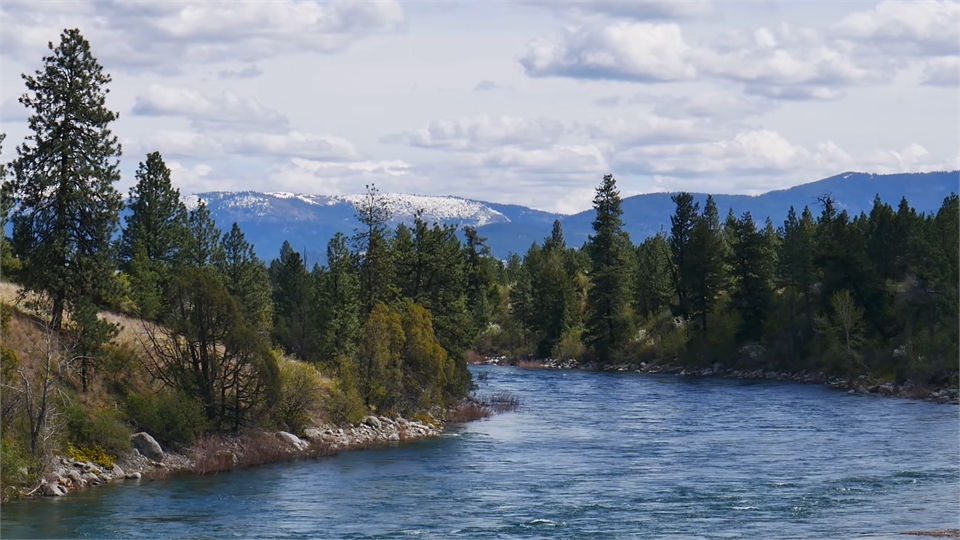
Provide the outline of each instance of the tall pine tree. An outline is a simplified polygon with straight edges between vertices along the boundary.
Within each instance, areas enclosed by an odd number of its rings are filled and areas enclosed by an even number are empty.
[[[44,68],[33,75],[23,75],[28,92],[18,101],[34,111],[28,122],[31,133],[18,149],[18,157],[14,162],[13,196],[18,206],[13,214],[13,247],[23,266],[20,282],[29,290],[48,293],[53,301],[51,325],[58,330],[66,304],[86,299],[96,303],[111,280],[115,266],[110,241],[118,227],[122,198],[113,185],[119,178],[118,159],[121,152],[119,143],[108,127],[119,115],[106,107],[107,85],[111,80],[91,53],[90,46],[77,29],[63,31],[58,47],[49,44],[52,54],[44,58]]]
[[[593,202],[596,215],[593,225],[594,234],[589,237],[588,248],[592,263],[590,275],[593,286],[588,289],[585,343],[595,351],[600,362],[607,363],[619,358],[629,339],[632,315],[630,307],[631,269],[628,258],[629,239],[623,229],[621,199],[613,175],[606,175],[598,188]]]

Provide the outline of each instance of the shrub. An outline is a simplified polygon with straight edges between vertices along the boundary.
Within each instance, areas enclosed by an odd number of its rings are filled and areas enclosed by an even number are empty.
[[[147,432],[162,442],[189,445],[193,444],[199,435],[207,429],[207,421],[202,405],[193,397],[180,392],[164,390],[157,394],[137,395],[131,394],[126,399],[126,413],[139,430]]]
[[[0,490],[0,501],[5,502],[20,496],[24,487],[36,482],[39,471],[39,462],[30,455],[29,451],[25,450],[14,442],[5,438],[0,441]]]
[[[340,359],[338,363],[339,373],[336,384],[328,387],[323,406],[323,413],[327,420],[335,424],[358,424],[368,412],[358,390],[355,363],[346,359]]]
[[[74,402],[68,402],[62,406],[66,423],[67,433],[67,440],[79,446],[90,448],[99,447],[102,451],[115,456],[131,448],[129,437],[131,432],[124,422],[122,413],[117,410],[106,408],[88,411],[81,404]]]
[[[462,423],[469,422],[489,417],[491,414],[490,410],[477,402],[471,400],[462,403],[456,407],[447,411],[444,420],[449,423]]]
[[[287,359],[281,359],[279,363],[279,373],[281,389],[281,396],[275,410],[275,417],[279,425],[285,430],[301,435],[314,416],[320,412],[324,395],[324,383],[318,371],[312,366],[303,362]]]
[[[72,459],[82,462],[89,462],[98,464],[105,468],[110,469],[114,468],[114,458],[103,450],[98,444],[92,447],[76,446],[68,442],[67,445],[67,455]]]

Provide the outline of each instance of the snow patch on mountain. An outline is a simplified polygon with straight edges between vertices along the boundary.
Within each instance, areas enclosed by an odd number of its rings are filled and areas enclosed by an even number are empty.
[[[455,197],[413,195],[407,194],[390,193],[380,194],[394,220],[405,220],[413,217],[418,210],[423,210],[423,219],[428,222],[437,221],[448,222],[457,221],[479,227],[493,223],[501,223],[510,221],[505,215],[479,202]],[[337,197],[357,207],[367,199],[367,194],[355,194]]]

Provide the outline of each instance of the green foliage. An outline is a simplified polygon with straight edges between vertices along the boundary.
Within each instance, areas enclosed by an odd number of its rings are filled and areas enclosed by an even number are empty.
[[[131,448],[129,438],[131,431],[124,422],[125,418],[122,412],[113,408],[106,408],[89,410],[75,400],[68,400],[64,399],[61,408],[65,422],[67,441],[76,445],[91,448],[99,447],[105,452],[115,456]]]
[[[35,483],[38,479],[40,466],[39,460],[31,456],[30,452],[5,436],[0,441],[0,485],[0,502],[5,502],[21,496],[23,489]]]
[[[606,363],[621,359],[624,348],[629,341],[633,322],[630,301],[633,270],[629,255],[631,248],[629,237],[623,230],[621,200],[613,175],[606,175],[597,190],[594,202],[596,217],[593,223],[594,235],[590,236],[586,249],[590,255],[592,264],[590,273],[591,283],[587,296],[586,332],[584,336],[585,343],[596,352],[599,362]]]
[[[107,453],[103,448],[96,444],[91,447],[80,446],[76,446],[68,442],[67,445],[67,456],[72,459],[77,461],[98,464],[105,468],[110,469],[114,468],[114,457]]]
[[[146,431],[161,442],[188,445],[192,445],[200,435],[208,429],[208,422],[201,402],[194,397],[182,392],[165,389],[157,393],[131,394],[126,397],[125,412],[138,431]]]
[[[118,115],[105,107],[106,86],[111,80],[93,56],[89,44],[76,29],[63,31],[59,46],[48,45],[53,53],[44,59],[44,68],[24,77],[27,93],[20,98],[21,104],[34,111],[28,122],[31,133],[18,149],[18,157],[13,163],[12,197],[17,206],[12,215],[14,252],[23,266],[17,278],[28,290],[48,293],[53,300],[51,322],[54,330],[59,330],[64,310],[68,303],[84,298],[97,303],[112,283],[114,264],[111,238],[118,226],[122,200],[114,185],[120,176],[118,162],[120,146],[108,126]]]
[[[320,413],[324,396],[325,386],[321,377],[316,368],[311,365],[299,361],[283,359],[279,363],[279,374],[281,391],[280,398],[275,408],[275,419],[282,428],[296,434],[303,435],[303,430],[308,427],[315,416]]]
[[[323,403],[323,411],[329,421],[339,424],[357,424],[368,413],[360,392],[358,378],[358,365],[352,360],[342,357],[337,359],[337,377],[336,384],[328,389],[328,393]]]

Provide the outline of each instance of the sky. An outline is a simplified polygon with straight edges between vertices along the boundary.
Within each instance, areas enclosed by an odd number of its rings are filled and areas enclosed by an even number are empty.
[[[613,174],[623,196],[665,191],[759,194],[850,171],[882,173],[960,170],[960,2],[920,0],[783,2],[776,0],[556,0],[314,1],[272,0],[219,2],[162,0],[108,1],[4,0],[0,5],[0,131],[7,134],[1,159],[14,160],[31,112],[17,101],[26,90],[21,75],[41,69],[49,41],[56,45],[64,28],[78,28],[111,78],[107,106],[120,114],[112,128],[122,144],[120,191],[130,190],[138,163],[159,150],[182,194],[247,190],[324,194],[361,193],[371,183],[381,191],[456,196],[569,213],[587,209],[604,174]]]

